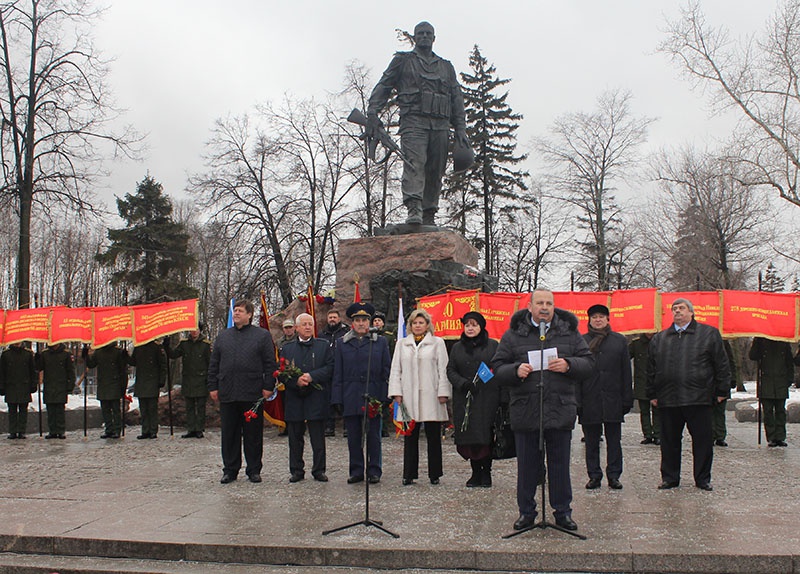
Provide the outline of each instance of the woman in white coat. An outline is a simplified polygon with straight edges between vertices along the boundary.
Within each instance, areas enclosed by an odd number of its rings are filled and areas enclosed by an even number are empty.
[[[452,388],[446,373],[448,357],[444,340],[435,336],[430,315],[420,308],[411,312],[408,322],[408,335],[397,342],[393,357],[389,383],[389,395],[395,402],[404,406],[408,417],[416,422],[412,431],[404,440],[403,485],[408,485],[418,478],[419,460],[419,441],[420,423],[425,423],[428,459],[428,474],[431,484],[438,484],[442,473],[441,422],[449,420],[446,404],[452,393]]]

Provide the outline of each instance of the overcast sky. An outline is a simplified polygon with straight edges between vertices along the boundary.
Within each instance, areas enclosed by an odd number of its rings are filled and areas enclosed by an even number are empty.
[[[634,95],[633,107],[635,114],[659,118],[650,130],[649,147],[674,146],[690,141],[699,144],[726,136],[731,128],[730,117],[709,119],[708,107],[702,92],[693,90],[665,55],[655,52],[668,19],[674,19],[685,3],[671,0],[515,0],[507,2],[410,0],[399,2],[312,0],[113,0],[96,31],[97,42],[104,55],[115,58],[110,79],[117,103],[128,110],[126,120],[147,135],[149,150],[145,161],[112,164],[113,175],[101,196],[113,210],[113,196],[135,191],[135,186],[148,171],[172,197],[183,197],[188,174],[203,170],[200,157],[215,118],[249,112],[254,104],[280,100],[287,93],[299,98],[322,97],[341,88],[345,64],[356,59],[366,64],[376,81],[396,50],[409,48],[396,39],[395,28],[411,29],[421,20],[429,20],[436,28],[435,52],[453,62],[457,72],[468,71],[468,56],[476,43],[486,58],[496,65],[500,77],[511,78],[509,104],[524,116],[519,143],[526,146],[533,137],[543,135],[556,117],[569,112],[591,111],[598,95],[607,89],[628,88]],[[778,0],[700,0],[709,23],[728,26],[736,37],[760,32]]]

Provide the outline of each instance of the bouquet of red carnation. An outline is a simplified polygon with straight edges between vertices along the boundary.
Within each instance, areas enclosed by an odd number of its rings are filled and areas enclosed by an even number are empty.
[[[367,412],[368,418],[375,418],[381,416],[383,404],[378,398],[370,397],[368,401],[367,408]],[[362,411],[365,409],[362,407]]]
[[[265,399],[264,397],[261,397],[251,406],[249,410],[244,413],[245,421],[250,422],[258,418],[259,416],[258,412]]]
[[[291,379],[300,377],[303,373],[303,371],[295,365],[294,361],[288,361],[285,357],[281,357],[279,361],[278,369],[273,372],[273,377],[278,380],[282,384],[284,384]],[[312,387],[318,390],[323,390],[321,385],[314,383],[310,383]]]

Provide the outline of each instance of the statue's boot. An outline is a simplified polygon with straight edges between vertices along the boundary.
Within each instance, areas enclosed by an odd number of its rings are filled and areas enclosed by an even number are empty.
[[[406,203],[408,214],[406,222],[408,224],[415,224],[420,225],[423,221],[423,212],[420,200],[412,200]]]
[[[435,226],[435,221],[436,209],[425,209],[422,214],[422,221],[423,225]]]

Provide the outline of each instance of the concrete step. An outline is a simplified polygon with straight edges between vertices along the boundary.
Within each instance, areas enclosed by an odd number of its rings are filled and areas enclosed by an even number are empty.
[[[0,553],[0,571],[4,574],[257,574],[261,573],[280,574],[366,574],[381,571],[376,568],[361,568],[318,566],[276,565],[263,565],[185,561],[147,560],[115,558],[61,556],[33,554]],[[496,571],[417,569],[390,569],[392,573],[403,574],[502,574]]]

